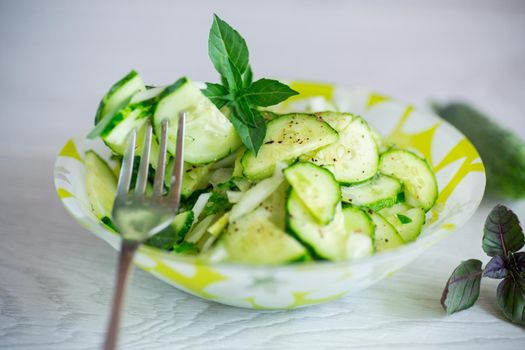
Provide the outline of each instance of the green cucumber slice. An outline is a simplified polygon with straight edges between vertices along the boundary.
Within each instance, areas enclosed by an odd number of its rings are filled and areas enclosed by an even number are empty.
[[[370,216],[360,208],[346,205],[342,210],[345,222],[345,228],[348,235],[346,246],[346,257],[349,259],[357,259],[362,257],[371,255],[374,251],[373,237],[374,239],[375,226]]]
[[[381,173],[394,177],[403,182],[404,186],[405,197],[407,204],[413,207],[420,207],[427,211],[432,208],[438,196],[438,188],[436,179],[434,174],[426,160],[409,151],[393,149],[386,152],[381,155],[379,169]]]
[[[272,175],[276,162],[290,162],[301,155],[337,141],[338,135],[336,131],[324,121],[318,119],[315,115],[303,114],[287,114],[274,119],[268,123],[264,143],[256,156],[250,151],[246,151],[241,161],[243,168],[243,174],[248,178],[252,180],[259,180]]]
[[[300,199],[294,190],[291,190],[288,197],[286,206],[287,212],[288,230],[313,252],[313,255],[327,260],[340,261],[346,259],[346,243],[347,235],[345,227],[345,222],[340,205],[337,207],[335,215],[332,221],[326,225],[320,225]]]
[[[411,208],[405,204],[401,203],[388,208],[385,208],[379,211],[379,212],[388,222],[394,226],[399,234],[403,239],[406,242],[414,241],[421,233],[426,218],[425,211],[421,208]]]
[[[146,89],[145,85],[142,79],[134,69],[124,77],[114,84],[102,99],[97,110],[95,118],[95,124],[97,124],[108,115],[115,114],[119,106],[128,99],[138,92]]]
[[[284,176],[302,202],[308,209],[313,217],[322,225],[328,224],[334,217],[336,208],[340,201],[341,194],[339,185],[331,172],[314,164],[306,162],[298,162],[284,170]]]
[[[107,217],[111,218],[112,209],[116,193],[117,179],[108,164],[95,152],[91,150],[86,152],[84,161],[85,167],[85,179],[87,195],[93,212],[98,219],[101,219]]]
[[[268,220],[278,227],[278,228],[285,231],[286,223],[286,209],[285,207],[286,199],[289,189],[289,183],[283,182],[272,194],[261,203],[260,208],[264,209],[268,214]]]
[[[183,168],[183,173],[181,189],[181,195],[183,199],[186,199],[192,195],[196,191],[205,189],[210,186],[209,180],[211,176],[210,165],[205,165],[199,166],[190,164],[185,162]],[[171,184],[171,177],[173,170],[174,160],[175,159],[171,158],[168,163],[166,169],[165,186],[169,188]]]
[[[166,119],[169,121],[168,141],[167,146],[168,152],[173,155],[175,151],[177,132],[177,121],[181,112],[187,112],[184,147],[184,160],[189,163],[197,165],[216,161],[227,156],[241,146],[241,142],[232,124],[200,90],[188,79],[184,77],[173,84],[165,88],[161,94],[153,116],[155,134],[160,136],[162,121]]]
[[[126,76],[115,83],[102,99],[99,104],[95,118],[95,127],[88,135],[89,138],[94,138],[100,135],[112,121],[113,117],[123,108],[128,104],[131,99],[137,92],[145,90],[146,86],[141,78],[136,71],[132,70]]]
[[[375,231],[374,242],[375,248],[377,252],[393,249],[400,246],[404,244],[404,241],[394,227],[381,215],[371,211],[370,215],[375,225]]]
[[[191,228],[193,224],[194,218],[194,213],[191,211],[186,211],[175,216],[172,224],[157,234],[149,238],[144,244],[161,249],[168,250],[172,250],[174,246],[182,242],[187,234]]]
[[[219,244],[223,244],[228,254],[228,260],[234,261],[239,263],[254,264],[276,265],[287,263],[304,259],[308,254],[305,248],[295,239],[269,221],[267,217],[268,213],[260,208],[244,216],[230,224],[225,232],[220,237]]]
[[[403,199],[403,186],[401,182],[395,178],[380,174],[374,178],[364,183],[351,186],[341,186],[341,197],[344,202],[359,206],[365,206],[375,211],[391,206]]]
[[[339,182],[347,184],[358,183],[365,181],[373,177],[377,173],[379,156],[378,155],[378,148],[373,135],[367,123],[361,117],[355,117],[352,121],[351,116],[346,114],[326,113],[324,114],[319,114],[321,118],[331,125],[339,134],[339,138],[337,142],[328,145],[318,150],[309,160],[318,165],[325,167],[331,171]]]

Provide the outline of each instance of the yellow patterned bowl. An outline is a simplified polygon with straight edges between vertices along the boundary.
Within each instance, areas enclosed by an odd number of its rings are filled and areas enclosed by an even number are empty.
[[[440,192],[436,206],[429,212],[423,232],[417,241],[396,249],[352,262],[318,262],[272,267],[203,262],[189,257],[182,257],[145,246],[141,247],[134,262],[144,270],[178,288],[199,297],[234,306],[262,309],[288,309],[311,305],[339,298],[349,293],[364,289],[407,264],[438,241],[455,231],[471,217],[482,199],[485,183],[484,167],[475,148],[460,132],[433,114],[364,89],[349,89],[334,85],[303,82],[290,82],[291,86],[302,94],[286,103],[285,109],[292,110],[304,109],[305,99],[315,97],[333,104],[340,110],[362,115],[380,134],[401,147],[412,149],[428,159],[436,173]],[[91,212],[85,189],[83,155],[86,150],[94,149],[109,161],[110,153],[101,142],[80,138],[69,140],[60,153],[56,161],[54,172],[55,185],[59,196],[67,210],[87,229],[118,250],[120,243],[119,236],[106,229]]]

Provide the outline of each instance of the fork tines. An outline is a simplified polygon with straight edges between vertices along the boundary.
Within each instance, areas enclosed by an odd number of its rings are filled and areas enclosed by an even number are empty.
[[[176,152],[175,150],[174,163],[170,183],[170,187],[167,198],[171,205],[177,208],[180,201],[183,167],[184,130],[186,115],[184,112],[179,115],[178,122]],[[122,162],[122,164],[117,186],[116,199],[127,195],[130,189],[136,147],[137,131],[135,128],[129,134],[127,140],[128,144]],[[148,119],[145,131],[142,146],[143,147],[133,196],[144,196],[146,191],[150,160],[151,156],[152,130],[151,122]],[[167,158],[167,146],[169,126],[168,119],[162,120],[157,168],[155,174],[153,192],[153,197],[161,197],[164,193],[164,178],[166,170]]]

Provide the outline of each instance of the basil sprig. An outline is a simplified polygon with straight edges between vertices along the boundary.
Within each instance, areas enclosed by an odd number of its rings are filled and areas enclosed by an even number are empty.
[[[512,322],[525,326],[525,252],[518,252],[525,245],[525,237],[517,216],[509,209],[502,205],[497,205],[488,216],[485,223],[482,247],[486,254],[492,258],[483,269],[481,261],[474,259],[464,261],[454,270],[445,287],[441,300],[442,307],[450,314],[471,307],[477,300],[479,296],[481,278],[486,277],[496,279],[503,279],[497,289],[497,302],[504,315]]]
[[[298,93],[285,84],[275,80],[263,78],[253,82],[253,76],[249,61],[249,52],[245,41],[239,33],[215,14],[213,23],[209,33],[208,46],[209,56],[216,70],[220,75],[222,84],[208,83],[203,92],[218,108],[228,107],[229,111],[228,116],[244,144],[250,150],[256,154],[263,143],[266,132],[266,123],[257,107],[268,107],[279,103]]]

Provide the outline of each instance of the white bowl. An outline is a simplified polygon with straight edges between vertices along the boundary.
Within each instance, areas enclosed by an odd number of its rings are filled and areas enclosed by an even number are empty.
[[[434,244],[457,230],[472,216],[482,199],[485,183],[484,167],[475,148],[459,131],[432,113],[418,110],[411,106],[365,89],[350,89],[328,84],[305,82],[289,82],[290,86],[302,94],[289,100],[281,109],[299,110],[305,106],[304,99],[319,96],[322,105],[327,101],[336,105],[339,110],[361,115],[382,135],[401,147],[413,150],[426,157],[436,173],[440,194],[436,205],[427,215],[427,222],[420,237],[416,241],[396,249],[351,262],[317,262],[279,266],[258,266],[218,263],[206,263],[195,258],[179,256],[153,248],[144,246],[139,249],[134,263],[155,276],[180,289],[199,297],[234,306],[262,309],[290,309],[319,303],[339,298],[349,293],[364,289],[406,265]],[[83,158],[86,150],[93,149],[110,162],[110,151],[98,140],[94,141],[83,138],[76,138],[68,141],[57,158],[54,171],[55,185],[59,196],[67,210],[81,225],[119,250],[120,237],[103,226],[92,213],[86,194]]]

